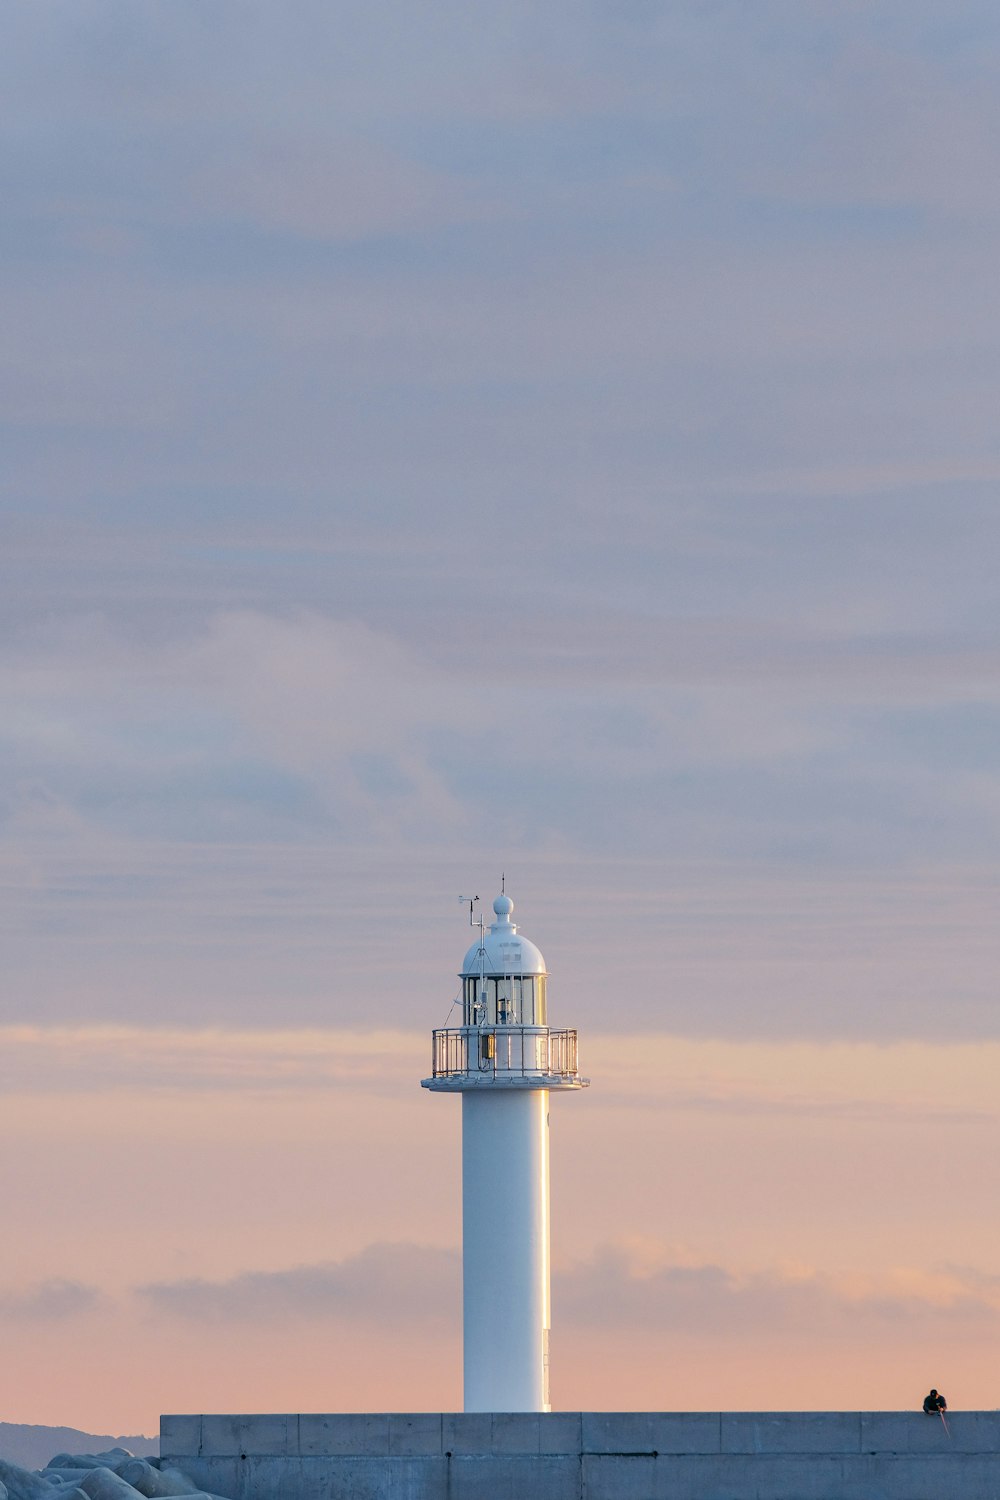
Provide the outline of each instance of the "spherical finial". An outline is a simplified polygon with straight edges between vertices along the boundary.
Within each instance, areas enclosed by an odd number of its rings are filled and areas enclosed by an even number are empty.
[[[493,911],[499,919],[509,918],[513,908],[513,902],[509,896],[502,894],[493,901]]]

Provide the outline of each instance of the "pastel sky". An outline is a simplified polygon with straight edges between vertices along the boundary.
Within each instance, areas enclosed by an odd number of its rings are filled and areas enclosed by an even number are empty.
[[[578,1027],[589,1092],[553,1103],[553,1399],[559,1408],[908,1407],[934,1383],[959,1407],[1000,1402],[1000,927],[1000,298],[1000,14],[984,0],[578,0],[572,5],[222,0],[9,0],[0,59],[0,457],[3,546],[0,556],[0,1407],[6,1420],[154,1432],[160,1410],[442,1409],[460,1405],[459,1108],[418,1088],[469,937],[458,895],[494,896],[504,871],[521,926],[547,956],[553,1022]]]

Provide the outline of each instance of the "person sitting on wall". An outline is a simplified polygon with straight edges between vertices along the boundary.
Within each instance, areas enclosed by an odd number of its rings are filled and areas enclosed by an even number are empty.
[[[947,1402],[943,1395],[932,1388],[928,1395],[924,1398],[923,1405],[923,1412],[926,1414],[935,1414],[943,1412],[947,1410]]]

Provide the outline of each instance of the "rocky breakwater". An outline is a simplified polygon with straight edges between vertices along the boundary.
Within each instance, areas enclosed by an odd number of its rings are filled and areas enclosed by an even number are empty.
[[[222,1500],[203,1491],[177,1468],[169,1466],[160,1467],[159,1460],[138,1458],[122,1447],[96,1454],[58,1454],[41,1470],[30,1470],[0,1459],[0,1500],[174,1500],[177,1496],[190,1500]]]

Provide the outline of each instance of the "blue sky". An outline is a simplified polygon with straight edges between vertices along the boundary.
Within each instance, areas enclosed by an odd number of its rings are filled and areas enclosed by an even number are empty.
[[[196,6],[14,5],[5,57],[4,406],[4,819],[10,880],[34,871],[7,1013],[62,1011],[73,1003],[55,979],[32,990],[30,948],[76,923],[59,861],[111,862],[106,880],[84,874],[89,924],[156,923],[166,871],[224,869],[224,850],[266,885],[269,850],[309,847],[388,921],[431,855],[443,868],[422,918],[446,926],[444,891],[510,874],[542,896],[541,857],[562,859],[543,898],[552,910],[621,881],[620,860],[640,862],[628,891],[701,881],[752,888],[760,865],[781,885],[918,880],[993,888],[997,826],[996,396],[996,18],[987,6],[752,4],[517,7],[473,19],[461,8]],[[301,929],[297,900],[315,912],[316,964],[337,968],[337,921],[306,877],[282,919]],[[903,1027],[953,998],[958,1026],[994,1027],[990,984],[977,1012],[940,989],[896,1017]],[[617,902],[608,947],[660,947]],[[109,987],[99,1005],[128,1013],[132,1002]]]

